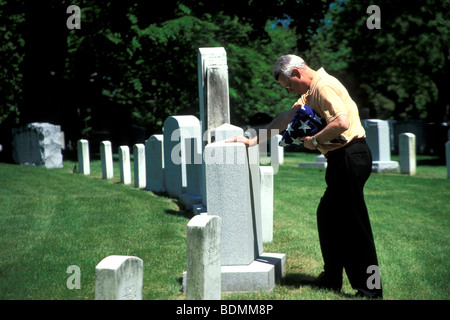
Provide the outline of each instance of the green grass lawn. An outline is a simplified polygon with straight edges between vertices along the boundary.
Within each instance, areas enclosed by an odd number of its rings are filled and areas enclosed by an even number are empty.
[[[94,299],[95,267],[104,257],[115,254],[139,256],[144,262],[144,299],[186,299],[181,290],[180,279],[186,263],[186,226],[190,216],[181,210],[176,200],[120,184],[118,163],[115,161],[115,179],[102,181],[99,161],[91,162],[91,175],[87,176],[72,173],[75,162],[65,161],[63,170],[0,164],[0,299]],[[446,168],[442,166],[419,166],[416,176],[411,177],[398,174],[372,174],[366,186],[366,200],[369,210],[379,258],[385,299],[450,299],[449,233],[450,229],[450,181],[446,179]],[[275,177],[274,204],[274,242],[264,245],[264,251],[286,253],[286,278],[269,293],[262,292],[224,295],[222,299],[324,299],[328,300],[353,299],[354,291],[345,277],[343,291],[339,293],[316,289],[301,284],[301,280],[317,276],[322,270],[322,261],[318,239],[315,214],[317,206],[325,188],[324,169],[298,167],[299,161],[314,161],[316,154],[286,153],[284,163]],[[66,271],[71,264],[81,268],[81,289],[68,289],[66,283],[69,275]]]

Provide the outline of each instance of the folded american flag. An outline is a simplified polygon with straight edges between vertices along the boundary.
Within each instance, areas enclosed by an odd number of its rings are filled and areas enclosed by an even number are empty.
[[[282,136],[279,146],[283,147],[291,145],[299,145],[304,143],[298,139],[308,136],[312,136],[316,134],[322,130],[326,125],[324,121],[307,105],[301,105],[297,110],[294,116],[288,125]],[[344,144],[347,140],[345,136],[342,135],[338,138],[324,144],[336,143]]]

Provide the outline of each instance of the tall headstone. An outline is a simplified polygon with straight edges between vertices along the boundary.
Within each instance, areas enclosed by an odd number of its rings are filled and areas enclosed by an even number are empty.
[[[222,265],[248,265],[261,253],[253,230],[257,228],[255,218],[252,211],[252,199],[250,179],[246,147],[240,143],[227,143],[222,141],[208,144],[205,149],[206,177],[206,186],[208,190],[207,198],[207,206],[208,214],[215,215],[222,217],[222,223],[223,227],[222,236]]]
[[[112,179],[114,175],[113,172],[113,166],[112,149],[111,142],[109,141],[102,141],[100,144],[100,155],[101,159],[102,175],[102,179]]]
[[[130,154],[129,147],[127,146],[120,146],[119,149],[119,157],[120,177],[121,183],[126,184],[131,184],[131,171],[130,158]]]
[[[139,257],[129,256],[113,255],[105,258],[95,267],[95,300],[142,300],[143,276],[143,262]]]
[[[135,188],[145,188],[146,184],[146,174],[145,169],[146,171],[145,156],[145,148],[144,144],[135,144],[134,147],[134,184]]]
[[[79,173],[86,175],[90,175],[90,164],[89,145],[88,140],[83,139],[79,139],[77,143],[78,164],[79,168]]]
[[[412,175],[416,175],[416,136],[412,133],[403,133],[399,135],[399,157],[400,173],[405,174]]]
[[[283,273],[283,267],[285,258],[285,254],[268,254],[262,252],[262,236],[260,200],[255,194],[260,194],[259,183],[259,174],[253,174],[254,169],[251,163],[256,158],[247,152],[247,147],[241,143],[227,143],[223,141],[207,144],[204,151],[207,195],[207,210],[208,214],[220,216],[222,221],[222,292],[260,291],[259,290],[269,291],[273,289],[275,283]],[[281,270],[278,274],[275,270]],[[256,145],[255,150],[259,150]],[[259,172],[259,168],[254,167]]]
[[[367,120],[361,120],[362,124],[365,129],[367,138],[366,139],[372,154],[373,161],[372,166],[372,171],[377,172],[398,171],[399,165],[397,161],[391,161],[390,151],[391,153],[390,144],[390,132],[389,125],[388,121],[375,119],[371,119]]]
[[[222,47],[214,48],[199,48],[198,57],[198,74],[199,90],[200,112],[200,120],[202,124],[202,132],[206,134],[204,145],[211,142],[210,130],[216,128],[225,123],[230,123],[229,91],[227,59],[226,50]]]
[[[271,166],[260,166],[261,192],[261,210],[262,230],[262,234],[263,242],[273,242],[273,191],[274,183],[273,185],[274,168]]]
[[[164,154],[163,143],[164,139],[162,134],[157,134],[152,136],[145,142],[146,164],[146,173],[147,177],[146,182],[146,189],[150,191],[159,192],[165,191],[164,176]]]
[[[47,168],[63,168],[63,160],[61,151],[62,147],[61,129],[60,126],[47,123],[39,123],[35,122],[16,129],[12,129],[13,137],[12,145],[13,147],[13,158],[16,163],[24,165],[33,165],[44,166]]]
[[[188,300],[220,300],[221,296],[221,221],[220,217],[211,215],[197,215],[190,220],[187,226],[187,260],[186,283],[186,294]]]
[[[197,151],[201,149],[201,126],[199,120],[194,116],[170,116],[165,120],[163,137],[164,141],[164,166],[165,188],[170,197],[178,198],[181,194],[186,192],[187,185],[186,162],[186,139],[191,138],[196,138],[196,142],[198,145]]]

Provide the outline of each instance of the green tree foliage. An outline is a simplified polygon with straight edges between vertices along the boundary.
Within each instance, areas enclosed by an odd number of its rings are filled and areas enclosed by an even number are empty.
[[[342,75],[358,86],[353,87],[353,92],[357,97],[360,107],[370,108],[371,116],[386,119],[424,119],[437,122],[448,121],[449,95],[447,77],[450,70],[450,2],[441,0],[409,1],[377,0],[376,4],[381,10],[381,29],[369,29],[365,23],[372,13],[367,13],[367,7],[372,4],[366,1],[337,0],[331,5],[323,25],[312,39],[314,43],[312,54],[315,61],[319,61],[332,71]]]
[[[23,1],[16,1],[7,5],[7,1],[0,0],[0,93],[0,126],[6,121],[15,124],[18,122],[22,101],[21,96],[22,92],[23,72],[22,68],[24,57],[24,47],[23,28],[25,17]]]
[[[448,119],[449,92],[445,79],[449,72],[449,2],[438,0],[400,2],[389,0],[378,0],[377,4],[381,10],[381,29],[367,29],[366,22],[370,15],[366,10],[371,3],[367,1],[339,0],[283,0],[262,2],[249,0],[219,2],[215,1],[166,0],[163,7],[157,2],[145,0],[123,1],[80,0],[77,4],[81,9],[81,29],[67,30],[63,22],[68,16],[64,9],[73,3],[64,1],[48,1],[65,31],[46,35],[46,44],[54,43],[60,46],[61,41],[52,41],[52,36],[64,37],[65,48],[48,48],[65,54],[65,64],[60,66],[62,94],[59,101],[53,102],[54,109],[62,102],[65,108],[63,115],[68,115],[66,123],[79,122],[78,131],[87,136],[96,124],[95,114],[101,106],[120,119],[131,118],[130,123],[144,126],[151,132],[160,132],[165,117],[176,114],[198,114],[197,52],[200,47],[222,46],[227,51],[232,122],[243,126],[256,114],[262,112],[273,116],[292,105],[297,97],[290,96],[275,83],[271,76],[272,65],[280,54],[299,53],[314,69],[323,66],[330,72],[339,76],[346,84],[360,107],[371,109],[371,116],[387,119],[417,118],[440,122]],[[25,0],[0,1],[1,25],[0,30],[1,74],[0,123],[17,123],[22,114],[46,105],[47,101],[36,101],[33,95],[26,101],[33,106],[23,107],[23,65],[26,60],[24,35]],[[34,81],[35,92],[44,92],[45,84]],[[29,70],[50,73],[52,67]],[[34,10],[42,6],[35,4],[28,14],[33,17]],[[44,8],[33,18],[39,22],[39,15],[48,11]]]
[[[246,123],[255,113],[262,112],[274,115],[294,103],[284,92],[274,90],[275,84],[271,76],[271,68],[277,55],[293,51],[296,44],[295,29],[290,29],[274,24],[267,24],[261,33],[268,33],[267,37],[252,40],[251,36],[254,31],[252,24],[237,16],[229,16],[220,11],[215,14],[203,13],[199,16],[194,16],[193,10],[181,3],[173,7],[173,18],[148,23],[148,18],[141,14],[141,8],[137,5],[120,8],[109,8],[106,18],[100,7],[92,3],[90,7],[83,8],[83,29],[72,31],[69,36],[69,54],[67,68],[68,77],[81,78],[78,70],[87,74],[95,74],[102,79],[101,91],[104,96],[130,110],[134,123],[159,131],[166,117],[175,114],[198,114],[198,94],[197,59],[198,48],[205,47],[223,46],[227,52],[229,70],[230,102],[233,116],[236,121]],[[121,12],[118,16],[112,17],[111,12]]]

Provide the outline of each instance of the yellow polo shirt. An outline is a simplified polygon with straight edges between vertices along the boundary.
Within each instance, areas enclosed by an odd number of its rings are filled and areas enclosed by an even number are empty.
[[[355,138],[361,138],[366,136],[365,131],[361,123],[359,116],[359,112],[356,104],[351,98],[345,87],[334,77],[330,75],[321,67],[316,73],[311,83],[309,90],[303,95],[299,99],[296,104],[306,104],[316,112],[328,124],[341,115],[346,115],[349,120],[349,128],[342,134],[347,138],[348,142]],[[344,146],[336,143],[319,147],[319,151],[324,154],[328,152]]]

